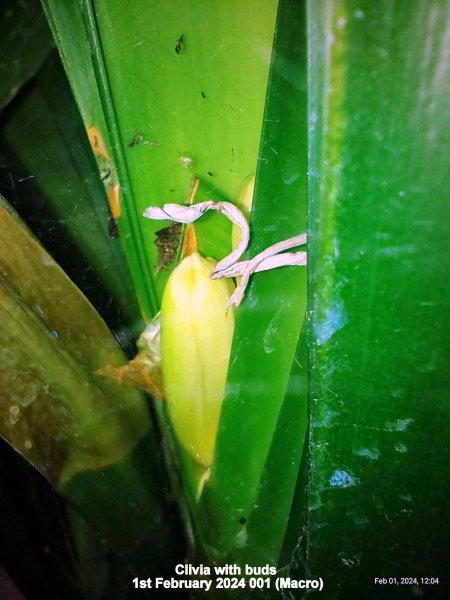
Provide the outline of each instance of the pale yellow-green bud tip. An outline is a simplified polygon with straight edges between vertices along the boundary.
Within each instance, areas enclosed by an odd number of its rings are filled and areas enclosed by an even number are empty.
[[[179,442],[196,461],[207,467],[211,465],[218,423],[224,391],[234,326],[234,315],[232,310],[226,310],[234,286],[229,279],[211,280],[209,276],[215,263],[196,252],[182,260],[172,273],[167,283],[162,300],[161,315],[161,345],[164,391],[170,419]]]

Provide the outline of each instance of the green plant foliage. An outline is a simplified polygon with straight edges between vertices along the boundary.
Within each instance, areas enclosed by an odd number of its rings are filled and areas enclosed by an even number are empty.
[[[1,283],[2,331],[3,432],[10,442],[41,469],[53,482],[66,481],[81,470],[103,466],[124,457],[148,428],[144,403],[135,392],[127,389],[123,390],[124,403],[116,402],[112,411],[107,397],[117,395],[121,390],[108,380],[95,376],[95,371],[107,364],[119,364],[124,358],[111,334],[87,301],[66,277],[53,260],[30,235],[2,202],[1,209],[1,242],[0,257],[2,269]],[[135,436],[123,435],[119,424],[122,411],[129,412],[131,428],[135,430]],[[107,413],[110,418],[109,426],[99,428]],[[59,437],[61,444],[49,449],[46,444],[54,444]],[[46,407],[36,408],[40,397]],[[65,436],[73,447],[68,448]],[[66,430],[66,436],[56,433]],[[84,392],[80,396],[80,384]]]
[[[161,205],[167,202],[186,202],[195,175],[201,181],[196,200],[236,200],[250,177],[258,172],[251,221],[251,256],[273,243],[304,231],[306,204],[306,138],[305,35],[302,3],[280,2],[274,52],[272,50],[277,4],[274,0],[258,2],[134,2],[130,4],[100,0],[66,4],[45,0],[45,9],[87,128],[94,125],[100,130],[121,186],[121,215],[118,222],[142,310],[147,319],[155,313],[170,270],[153,268],[159,263],[153,236],[164,224],[142,220],[140,215],[148,205]],[[201,501],[197,504],[199,470],[181,448],[172,447],[180,465],[197,541],[208,558],[267,561],[276,565],[284,536],[305,432],[305,388],[293,362],[305,311],[306,279],[304,269],[286,268],[254,277],[239,314],[213,468]],[[218,260],[230,250],[231,226],[221,215],[206,215],[196,226],[200,253]],[[279,472],[288,464],[278,510],[274,512],[269,490],[278,484]],[[258,555],[255,548],[270,529],[266,552]],[[273,301],[273,288],[282,300],[278,306]],[[164,407],[158,406],[161,419],[165,423]],[[253,505],[261,499],[261,504],[254,514]]]
[[[121,215],[119,225],[141,307],[148,319],[156,312],[167,275],[167,270],[161,270],[153,282],[153,269],[157,261],[153,234],[163,225],[141,220],[141,214],[148,205],[169,202],[184,202],[188,197],[193,174],[201,179],[198,199],[237,199],[246,179],[255,173],[258,145],[276,5],[275,1],[218,3],[176,1],[168,3],[140,1],[125,5],[121,2],[88,1],[81,6],[75,1],[62,3],[45,0],[44,5],[87,128],[94,125],[100,130],[121,183]],[[203,254],[217,259],[230,248],[230,225],[221,217],[209,216],[198,226],[199,248]]]
[[[74,555],[71,534],[67,525],[64,501],[56,495],[49,484],[20,456],[0,438],[1,461],[0,466],[0,555],[2,563],[2,583],[1,594],[2,598],[15,597],[5,587],[4,577],[5,569],[20,589],[22,596],[34,597],[39,589],[40,596],[53,600],[66,596],[73,598],[81,598],[82,581],[90,580],[74,572],[82,566]],[[89,562],[85,561],[84,566],[96,568],[96,579],[91,577],[89,591],[93,600],[100,598],[97,589],[104,586],[102,554],[102,549],[99,543],[95,544],[95,538],[88,532],[85,525],[77,530],[83,532],[84,541],[89,543],[96,552]],[[78,524],[83,520],[78,516]]]
[[[5,202],[0,201],[0,381],[2,392],[0,403],[0,434],[72,501],[122,557],[124,564],[137,568],[145,556],[136,550],[150,537],[157,536],[163,548],[171,534],[161,522],[165,509],[161,501],[161,476],[157,451],[144,399],[135,391],[121,386],[95,373],[100,367],[124,363],[124,356],[113,336],[90,304],[10,210]],[[143,474],[143,466],[158,476],[156,482]],[[155,565],[172,560],[154,555]],[[142,524],[145,520],[148,533],[142,536]]]
[[[448,543],[442,521],[448,501],[448,435],[443,424],[448,414],[448,342],[444,339],[448,326],[448,258],[449,254],[448,215],[450,180],[448,165],[449,85],[448,24],[450,16],[448,3],[332,1],[309,2],[310,100],[310,262],[311,426],[307,523],[298,573],[327,576],[327,596],[362,597],[375,576],[444,576]],[[418,583],[417,595],[431,591]]]
[[[39,0],[25,0],[21,3],[14,0],[3,0],[0,9],[1,13],[0,24],[0,111],[4,108],[16,95],[24,84],[36,73],[48,56],[54,46],[53,40],[41,8]]]
[[[290,562],[290,555],[297,541],[301,521],[298,515],[303,506],[304,494],[304,484],[301,488],[300,497],[295,500],[294,492],[299,474],[300,463],[303,455],[303,445],[307,424],[307,389],[306,332],[302,331],[283,400],[278,417],[270,448],[256,493],[252,510],[244,531],[247,536],[247,544],[241,549],[236,543],[230,554],[237,557],[241,563],[252,565],[261,565],[272,564],[282,566]]]
[[[441,514],[448,503],[448,445],[443,421],[448,415],[448,350],[444,336],[448,319],[448,148],[449,101],[448,2],[341,0],[216,0],[135,0],[126,4],[120,0],[42,0],[75,97],[121,237],[142,314],[147,321],[156,313],[173,263],[162,267],[154,234],[168,224],[141,219],[146,206],[187,201],[194,177],[201,182],[196,200],[237,200],[242,189],[256,173],[248,257],[305,229],[306,198],[309,204],[309,307],[307,327],[303,327],[306,298],[306,269],[286,268],[254,275],[238,312],[212,468],[205,472],[177,443],[162,402],[156,408],[165,436],[174,491],[199,558],[204,561],[280,565],[290,561],[292,545],[298,545],[290,570],[294,577],[323,576],[328,596],[363,597],[375,576],[443,577],[448,551]],[[50,479],[106,537],[119,555],[119,562],[145,575],[162,572],[177,554],[158,486],[161,464],[142,397],[94,374],[98,367],[124,360],[103,323],[52,261],[2,204],[0,208],[0,375],[4,392],[0,404],[0,433]],[[9,148],[29,170],[40,164],[43,190],[63,217],[63,182],[34,159],[39,145],[27,141],[28,122],[34,139],[67,141],[64,112],[49,101],[44,68],[26,95],[10,105],[2,135]],[[218,260],[230,250],[231,226],[221,215],[206,215],[196,226],[200,253]],[[0,99],[8,103],[48,55],[48,40],[35,56],[26,57],[2,80]],[[19,12],[16,33],[0,24],[0,46],[8,51],[31,21]],[[107,252],[104,226],[78,230],[81,247],[95,248],[94,229]],[[306,342],[310,346],[308,454],[302,455],[306,424]],[[61,165],[61,169],[85,172],[86,148]],[[84,224],[93,206],[104,216],[98,199],[81,203]],[[110,271],[105,280],[114,294],[124,299],[124,292]],[[103,260],[90,254],[89,260],[100,271]],[[33,123],[37,111],[46,118]]]
[[[304,269],[286,268],[256,275],[238,312],[225,396],[219,427],[214,465],[202,501],[202,508],[208,518],[206,527],[210,541],[222,557],[276,564],[287,521],[306,425],[306,388],[301,390],[298,381],[289,379],[305,311],[306,297],[306,274]],[[250,250],[251,256],[270,244],[297,234],[305,229],[306,203],[306,121],[305,22],[302,5],[282,1],[279,6],[265,110],[251,219],[252,244]],[[283,489],[281,504],[274,510],[274,497],[268,490]],[[290,479],[292,466],[294,481]]]
[[[119,241],[111,236],[111,223],[105,192],[99,179],[97,170],[82,123],[55,50],[36,75],[2,114],[0,123],[0,185],[49,251],[85,292],[109,321],[110,326],[118,330],[125,323],[135,328],[135,335],[142,325],[130,278]],[[113,298],[122,318],[116,317],[111,306]],[[103,299],[107,289],[108,300]]]

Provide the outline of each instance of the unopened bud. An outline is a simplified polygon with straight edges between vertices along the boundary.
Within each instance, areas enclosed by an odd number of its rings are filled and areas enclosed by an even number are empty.
[[[234,313],[227,306],[234,287],[229,279],[210,280],[210,273],[216,263],[195,252],[183,260],[173,271],[166,285],[161,305],[161,346],[164,392],[170,419],[179,442],[196,461],[207,467],[211,465],[218,423],[225,386],[234,327]]]

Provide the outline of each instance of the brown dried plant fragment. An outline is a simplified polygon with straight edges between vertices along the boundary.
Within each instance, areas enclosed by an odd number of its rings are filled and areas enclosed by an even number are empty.
[[[167,227],[159,230],[155,232],[156,238],[154,242],[158,250],[157,262],[155,268],[155,272],[158,273],[163,268],[167,268],[167,266],[174,262],[177,256],[181,241],[182,228],[182,224],[173,222]]]
[[[163,399],[163,390],[161,368],[160,341],[160,319],[159,312],[147,326],[137,341],[138,353],[135,358],[126,364],[119,367],[108,365],[97,371],[97,374],[107,377],[139,389],[159,399]]]

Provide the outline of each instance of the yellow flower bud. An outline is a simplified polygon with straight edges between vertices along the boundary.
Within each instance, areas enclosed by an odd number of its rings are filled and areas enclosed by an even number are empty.
[[[234,287],[230,279],[211,280],[209,276],[215,263],[195,252],[182,260],[169,277],[163,296],[161,310],[161,349],[164,392],[170,419],[179,442],[196,461],[206,467],[211,465],[218,423],[225,385],[234,327],[234,315],[232,310],[227,310],[227,304]]]

